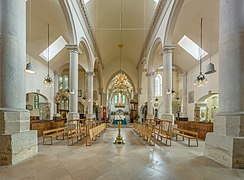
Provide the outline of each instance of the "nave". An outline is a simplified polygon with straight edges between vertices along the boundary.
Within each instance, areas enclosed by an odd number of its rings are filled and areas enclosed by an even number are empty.
[[[244,179],[244,170],[227,168],[203,156],[204,145],[204,141],[199,141],[199,147],[188,147],[186,143],[182,143],[178,141],[172,141],[172,146],[158,145],[150,146],[131,128],[122,128],[122,135],[125,140],[125,144],[113,145],[114,140],[117,135],[117,128],[107,128],[95,142],[94,140],[92,146],[86,146],[85,140],[80,141],[72,146],[67,146],[67,141],[54,140],[53,146],[42,145],[42,139],[39,137],[39,151],[37,155],[14,166],[6,167],[0,167],[0,180],[8,179],[53,180],[57,179],[62,180],[87,180],[91,179],[102,180],[127,180],[131,179],[136,180],[144,179],[167,180],[167,179],[180,180],[196,179],[201,180],[205,179],[210,180],[216,180],[220,179],[227,180],[233,180]]]

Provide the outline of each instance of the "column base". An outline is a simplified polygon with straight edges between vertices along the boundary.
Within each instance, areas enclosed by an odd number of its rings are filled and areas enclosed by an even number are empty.
[[[147,114],[146,119],[154,119],[154,115],[152,114]]]
[[[0,112],[0,134],[11,134],[20,132],[25,131],[29,131],[30,129],[30,113],[27,111],[16,111],[9,109],[1,109]]]
[[[207,133],[206,139],[205,140],[205,144],[204,155],[210,159],[211,159],[225,166],[232,168],[236,168],[243,169],[244,167],[244,150],[243,152],[244,146],[244,137],[234,137],[222,135],[214,133]]]
[[[29,130],[31,131],[19,132],[21,133],[7,134],[0,134],[0,166],[6,166],[15,165],[22,161],[31,157],[37,154],[38,152],[38,146],[37,131],[35,130]]]
[[[215,161],[228,167],[244,169],[244,116],[233,116],[235,115],[227,116],[223,116],[219,115],[214,117],[214,132],[212,133],[207,133],[206,139],[205,140],[205,144],[204,155],[209,158]]]
[[[80,119],[80,117],[79,113],[71,112],[69,112],[68,115],[67,120],[76,120]]]
[[[174,115],[172,114],[162,114],[161,119],[170,120],[173,122],[174,120]]]
[[[57,113],[53,114],[53,117],[61,117],[61,114]]]
[[[94,118],[94,114],[87,114],[86,117],[88,119],[93,119]]]

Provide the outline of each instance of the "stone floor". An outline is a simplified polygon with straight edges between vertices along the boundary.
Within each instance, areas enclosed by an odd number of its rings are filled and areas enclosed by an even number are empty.
[[[109,128],[89,147],[85,146],[85,141],[78,142],[73,146],[67,146],[67,141],[57,141],[52,145],[41,145],[41,139],[38,140],[40,142],[38,155],[15,166],[9,167],[0,167],[0,180],[25,179],[36,180],[34,179],[53,180],[57,179],[64,180],[73,180],[71,179],[86,180],[92,179],[101,180],[118,180],[120,179],[127,180],[131,179],[136,180],[144,179],[177,180],[225,180],[231,180],[244,179],[244,170],[230,169],[216,163],[204,157],[203,154],[204,141],[199,142],[199,147],[188,147],[186,142],[177,142],[173,141],[171,147],[167,147],[162,144],[150,147],[134,132],[132,128],[122,128],[122,134],[125,139],[125,145],[114,145],[113,142],[117,133],[117,128]]]

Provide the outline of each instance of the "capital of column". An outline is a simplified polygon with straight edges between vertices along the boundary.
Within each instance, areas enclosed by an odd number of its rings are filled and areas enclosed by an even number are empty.
[[[155,72],[147,72],[146,76],[154,76],[155,74]]]
[[[94,76],[95,75],[93,71],[89,71],[85,73],[87,74],[85,75],[90,76]]]
[[[80,46],[74,45],[69,44],[65,46],[70,52],[74,52],[78,54],[82,54],[82,52],[80,48],[78,47]]]
[[[174,50],[176,46],[170,45],[165,45],[163,48],[162,55],[169,53],[173,53],[173,49]]]

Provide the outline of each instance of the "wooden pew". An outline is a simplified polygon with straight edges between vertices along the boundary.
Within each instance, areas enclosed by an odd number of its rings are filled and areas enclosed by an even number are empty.
[[[169,120],[160,120],[157,124],[159,125],[155,125],[153,133],[153,137],[154,137],[158,140],[162,141],[163,139],[167,140],[165,142],[166,146],[171,146],[172,129],[172,122]],[[169,140],[169,145],[168,143]]]
[[[65,131],[65,127],[61,127],[63,128],[59,128],[48,130],[43,131],[43,145],[52,145],[52,138],[55,137],[56,137],[56,140],[64,140]],[[45,144],[45,140],[46,138],[50,138],[51,141],[50,144]],[[58,139],[58,138],[61,134],[63,138],[62,139]]]
[[[183,129],[175,128],[173,128],[172,135],[175,135],[176,137],[176,141],[178,141],[178,136],[181,136],[183,141],[184,141],[184,138],[188,138],[188,146],[192,146],[190,144],[191,141],[189,140],[194,139],[196,140],[196,146],[198,146],[198,132],[191,131]]]
[[[93,127],[87,126],[87,130],[86,128],[87,133],[86,142],[86,146],[91,146],[92,144],[92,140],[96,140],[97,135],[99,138],[101,131],[102,133],[105,129],[106,131],[106,123],[102,123],[102,124],[95,127]]]
[[[67,124],[67,135],[68,145],[69,145],[73,145],[74,141],[73,141],[76,137],[77,141],[83,140],[82,139],[82,137],[86,135],[86,128],[83,126],[81,126],[80,119],[76,120],[69,120]],[[70,140],[71,140],[71,144],[70,144]]]

